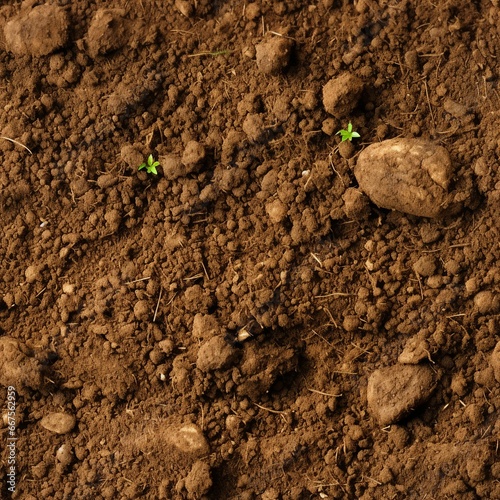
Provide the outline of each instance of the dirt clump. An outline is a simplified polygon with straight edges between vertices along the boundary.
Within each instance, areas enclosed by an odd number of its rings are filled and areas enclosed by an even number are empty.
[[[350,73],[345,73],[328,81],[323,87],[323,106],[326,111],[337,118],[346,118],[353,110],[358,103],[360,97],[363,90],[363,81],[358,77]]]
[[[0,348],[1,358],[0,362],[1,384],[6,387],[14,387],[16,391],[23,392],[27,389],[40,389],[43,383],[42,370],[42,366],[38,359],[36,359],[27,347],[14,338],[3,335],[0,339]]]
[[[288,66],[290,59],[293,46],[293,41],[284,37],[275,37],[265,40],[256,45],[255,49],[256,55],[256,61],[258,69],[263,73],[272,75],[276,75],[280,73]]]
[[[127,25],[125,19],[125,9],[99,9],[96,13],[89,27],[87,36],[88,52],[90,56],[94,58],[100,55],[105,55],[124,46],[128,40]]]
[[[65,46],[68,40],[70,27],[69,20],[64,9],[55,5],[45,4],[47,5],[39,5],[28,11],[23,11],[17,16],[5,24],[4,31],[6,49],[19,56],[27,55],[37,57],[45,56]]]
[[[369,409],[378,421],[383,426],[397,422],[428,399],[435,386],[432,370],[427,365],[395,365],[390,367],[377,370],[369,376],[367,388],[367,400]]]
[[[497,381],[497,383],[500,379],[500,341],[495,347],[492,354],[491,353],[491,358],[490,363],[493,369],[495,377]]]
[[[206,463],[201,461],[196,461],[193,465],[192,469],[181,484],[177,485],[178,490],[183,482],[183,487],[187,490],[188,498],[192,498],[195,499],[203,497],[209,490],[212,485],[210,466]]]

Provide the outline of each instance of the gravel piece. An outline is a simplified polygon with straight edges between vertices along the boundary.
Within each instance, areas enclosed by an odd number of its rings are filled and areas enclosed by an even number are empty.
[[[40,425],[51,432],[58,434],[66,434],[72,431],[76,424],[76,420],[75,416],[66,413],[58,412],[53,412],[55,413],[50,413],[42,418]]]

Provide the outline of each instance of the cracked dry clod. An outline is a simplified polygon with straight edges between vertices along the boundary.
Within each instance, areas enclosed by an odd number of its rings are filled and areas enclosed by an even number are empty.
[[[9,51],[18,56],[29,55],[29,56],[38,57],[44,56],[64,47],[68,40],[68,36],[70,25],[67,14],[64,9],[55,5],[47,5],[38,5],[26,13],[24,12],[8,21],[4,28],[5,47]]]
[[[348,116],[357,105],[362,93],[364,85],[361,79],[350,73],[344,73],[339,76],[331,79],[324,86],[322,91],[323,99],[323,105],[326,111],[339,119]]]
[[[377,370],[369,376],[367,390],[367,400],[369,411],[381,425],[389,425],[397,422],[409,414],[429,398],[435,387],[435,382],[432,369],[425,365],[403,365],[399,364]]]
[[[449,191],[454,169],[449,155],[446,149],[427,140],[396,138],[368,146],[359,156],[354,172],[360,187],[376,205],[382,208],[397,210],[412,215],[434,218],[454,214],[460,210],[461,204],[455,201],[455,193]]]
[[[11,337],[5,336],[0,338],[0,385],[6,386],[13,386],[18,392],[22,393],[27,388],[38,390],[42,384],[42,371],[41,366],[37,359],[31,356],[26,347],[21,342]]]
[[[274,37],[270,39],[265,40],[256,45],[256,59],[257,65],[260,71],[265,74],[274,75],[281,74],[289,63],[293,44],[293,40],[283,37]]]

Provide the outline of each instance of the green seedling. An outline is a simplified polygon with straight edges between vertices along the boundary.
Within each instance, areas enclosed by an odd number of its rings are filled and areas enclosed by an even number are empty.
[[[342,129],[338,131],[336,134],[341,136],[341,142],[347,141],[352,141],[353,138],[360,138],[360,134],[355,131],[353,131],[353,127],[351,122],[348,123],[347,130]]]
[[[154,155],[150,154],[146,162],[142,163],[138,168],[138,170],[146,169],[147,173],[157,175],[158,173],[156,167],[160,165],[158,161],[155,161],[153,156]]]

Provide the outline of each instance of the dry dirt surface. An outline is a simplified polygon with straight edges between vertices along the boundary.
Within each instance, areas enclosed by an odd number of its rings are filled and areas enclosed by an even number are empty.
[[[500,229],[500,6],[498,0],[319,0],[315,1],[125,0],[0,1],[0,365],[2,498],[37,499],[500,499]],[[150,154],[159,162],[156,175],[137,168]],[[360,137],[341,143],[337,132],[350,124]]]

